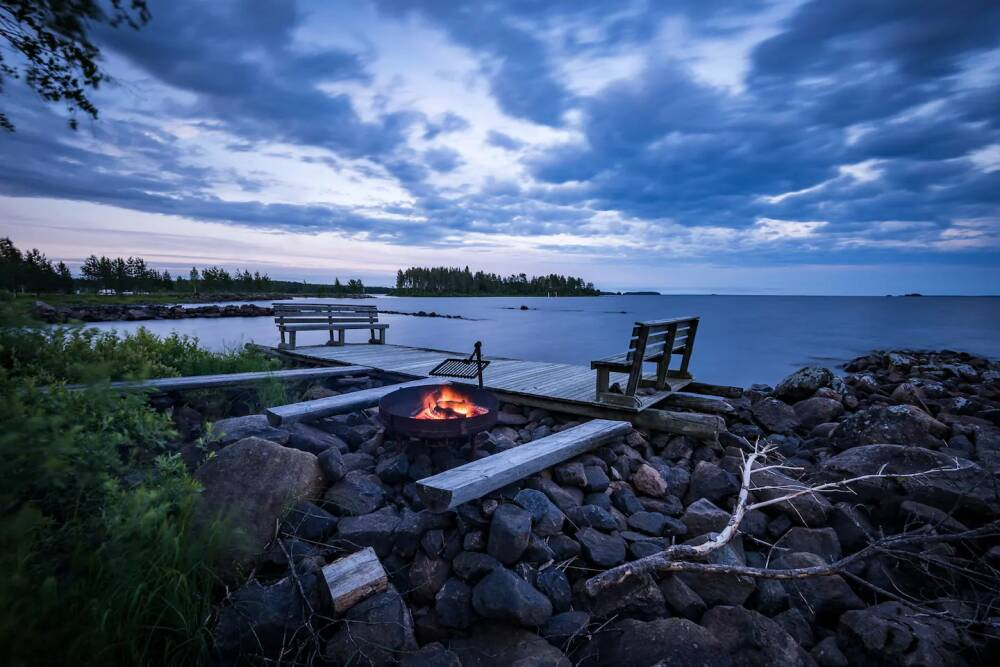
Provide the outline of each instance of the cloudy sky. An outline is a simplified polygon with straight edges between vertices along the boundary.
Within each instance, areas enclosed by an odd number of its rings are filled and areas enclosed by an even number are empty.
[[[0,102],[18,130],[0,135],[0,233],[73,263],[91,252],[143,256],[157,266],[175,269],[211,263],[264,269],[274,277],[317,280],[360,276],[369,284],[386,284],[401,265],[463,265],[506,273],[562,272],[580,275],[606,289],[654,289],[670,292],[849,294],[923,293],[996,294],[1000,285],[1000,4],[996,0],[666,1],[509,0],[479,3],[391,0],[332,2],[151,0],[152,21],[142,31],[110,30],[97,35],[114,83],[94,95],[102,116],[70,131],[61,108],[44,104],[21,82],[7,80]]]

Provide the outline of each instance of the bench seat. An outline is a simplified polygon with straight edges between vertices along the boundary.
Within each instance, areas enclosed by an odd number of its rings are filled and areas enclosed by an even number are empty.
[[[376,306],[323,303],[273,303],[276,324],[280,334],[279,349],[295,349],[297,331],[329,331],[328,345],[344,345],[346,330],[369,330],[371,334],[368,343],[384,345],[389,324],[378,323],[378,311]]]
[[[343,324],[334,323],[332,324],[287,324],[284,326],[285,330],[290,331],[324,330],[335,329],[339,330],[350,329],[385,329],[390,326],[387,324]]]

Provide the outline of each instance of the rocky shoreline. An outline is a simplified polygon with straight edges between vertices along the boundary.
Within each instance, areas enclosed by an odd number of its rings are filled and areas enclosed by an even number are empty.
[[[84,304],[65,306],[53,306],[38,300],[31,311],[35,318],[50,324],[73,322],[91,322],[167,320],[194,318],[261,317],[270,317],[274,315],[274,308],[250,304],[243,304],[192,306],[147,304],[100,304],[96,305]],[[441,314],[434,311],[418,311],[412,312],[388,310],[380,310],[380,313],[409,316],[468,320],[469,318],[457,315]],[[258,300],[269,298],[265,296]]]
[[[271,427],[262,414],[215,421],[208,440],[215,456],[201,464],[195,444],[206,433],[199,409],[179,396],[163,399],[188,443],[182,451],[204,486],[203,512],[229,508],[253,547],[237,556],[253,578],[230,581],[230,593],[218,606],[214,637],[220,662],[267,660],[324,664],[490,666],[569,665],[956,665],[985,664],[999,648],[1000,555],[1000,364],[962,352],[875,352],[847,363],[843,378],[824,368],[804,368],[773,387],[755,385],[733,400],[726,431],[714,442],[635,429],[624,438],[440,515],[426,510],[416,492],[415,480],[571,428],[580,418],[503,403],[498,425],[466,444],[444,447],[388,439],[374,409],[283,428]],[[717,569],[629,576],[594,598],[584,584],[599,573],[679,544],[699,545],[723,533],[738,502],[745,457],[767,446],[769,466],[753,476],[751,501],[833,480],[856,479],[845,493],[808,493],[746,513],[734,538],[703,561]],[[374,549],[389,575],[389,586],[335,615],[323,597],[323,565],[367,546]],[[780,579],[725,573],[725,568],[799,571],[846,559],[850,564],[825,576]],[[380,379],[360,377],[308,388],[303,399],[378,386]],[[913,536],[903,548],[865,549],[872,541],[899,533]]]

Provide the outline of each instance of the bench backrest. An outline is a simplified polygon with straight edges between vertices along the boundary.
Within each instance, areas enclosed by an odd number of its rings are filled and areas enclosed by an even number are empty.
[[[644,361],[656,361],[666,352],[670,354],[684,354],[693,344],[699,317],[684,317],[641,322],[636,322],[634,326],[627,356],[627,362],[633,362],[638,355]]]
[[[280,326],[287,324],[321,324],[328,323],[332,325],[339,324],[378,324],[378,313],[377,306],[365,305],[319,303],[273,303],[275,322]]]

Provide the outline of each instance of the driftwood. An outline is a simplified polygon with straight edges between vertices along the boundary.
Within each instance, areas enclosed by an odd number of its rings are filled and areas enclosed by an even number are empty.
[[[342,613],[368,596],[386,590],[388,583],[388,576],[377,555],[370,546],[362,550],[326,565],[322,570],[330,603],[335,613]]]
[[[715,398],[709,398],[702,396],[698,396],[686,393],[675,393],[666,397],[661,403],[665,406],[675,407],[693,410],[704,413],[720,415],[736,415],[736,409],[731,405],[725,401]]]
[[[658,431],[681,435],[686,435],[701,440],[714,441],[725,428],[725,422],[723,418],[716,415],[670,411],[651,408],[639,412],[632,421],[638,426]]]
[[[627,421],[594,420],[580,425],[458,467],[418,481],[417,492],[431,511],[442,512],[474,499],[599,446],[616,437],[625,435],[631,428]]]

